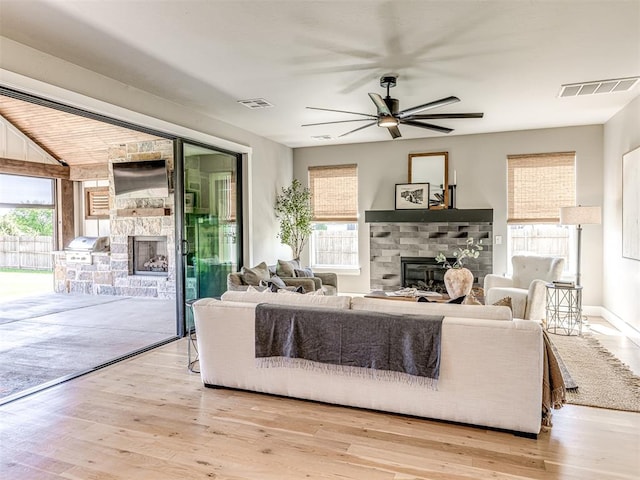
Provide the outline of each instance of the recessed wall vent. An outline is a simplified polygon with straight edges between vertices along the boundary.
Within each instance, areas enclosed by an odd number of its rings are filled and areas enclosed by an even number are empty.
[[[637,84],[640,77],[630,77],[626,78],[596,81],[562,85],[560,90],[559,97],[570,97],[596,94],[621,92],[630,90]]]
[[[251,109],[256,109],[269,108],[275,106],[262,98],[258,98],[256,99],[238,100],[238,104],[239,103]]]

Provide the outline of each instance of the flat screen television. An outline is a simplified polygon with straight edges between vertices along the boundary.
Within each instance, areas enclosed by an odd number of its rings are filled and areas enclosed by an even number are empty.
[[[113,169],[114,187],[116,196],[122,198],[141,198],[168,197],[169,193],[168,185],[169,186],[166,160],[153,160],[149,161],[123,162],[112,164]]]

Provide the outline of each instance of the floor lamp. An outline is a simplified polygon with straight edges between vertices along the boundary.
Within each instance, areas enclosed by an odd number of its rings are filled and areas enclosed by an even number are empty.
[[[597,206],[575,206],[571,207],[564,207],[560,208],[560,225],[577,225],[577,261],[576,286],[581,286],[581,271],[580,267],[581,263],[581,241],[582,225],[587,224],[601,224],[601,207]]]

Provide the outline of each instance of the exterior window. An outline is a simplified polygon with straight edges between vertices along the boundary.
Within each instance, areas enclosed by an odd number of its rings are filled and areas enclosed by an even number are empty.
[[[507,162],[508,172],[508,251],[509,257],[520,254],[532,254],[560,256],[565,258],[565,274],[573,270],[573,263],[575,258],[573,234],[573,230],[559,224],[559,207],[575,205],[575,152],[543,154],[508,156]],[[512,265],[508,262],[509,270]]]
[[[313,216],[313,229],[310,241],[311,256],[309,261],[313,267],[343,268],[359,268],[358,255],[358,206],[357,202],[358,192],[357,165],[353,165],[342,165],[310,167],[308,172]]]

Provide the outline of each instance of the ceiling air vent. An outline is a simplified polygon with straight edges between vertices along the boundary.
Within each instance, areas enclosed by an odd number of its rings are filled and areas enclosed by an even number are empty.
[[[629,77],[627,78],[615,79],[569,84],[562,85],[559,97],[570,97],[596,94],[622,92],[629,90],[634,87],[640,78],[640,77]]]
[[[320,135],[316,136],[312,136],[311,138],[317,141],[326,141],[331,140],[334,138],[330,135]]]
[[[273,107],[274,105],[262,98],[256,98],[258,99],[238,100],[238,104],[239,103],[245,106],[250,109],[257,109]]]

